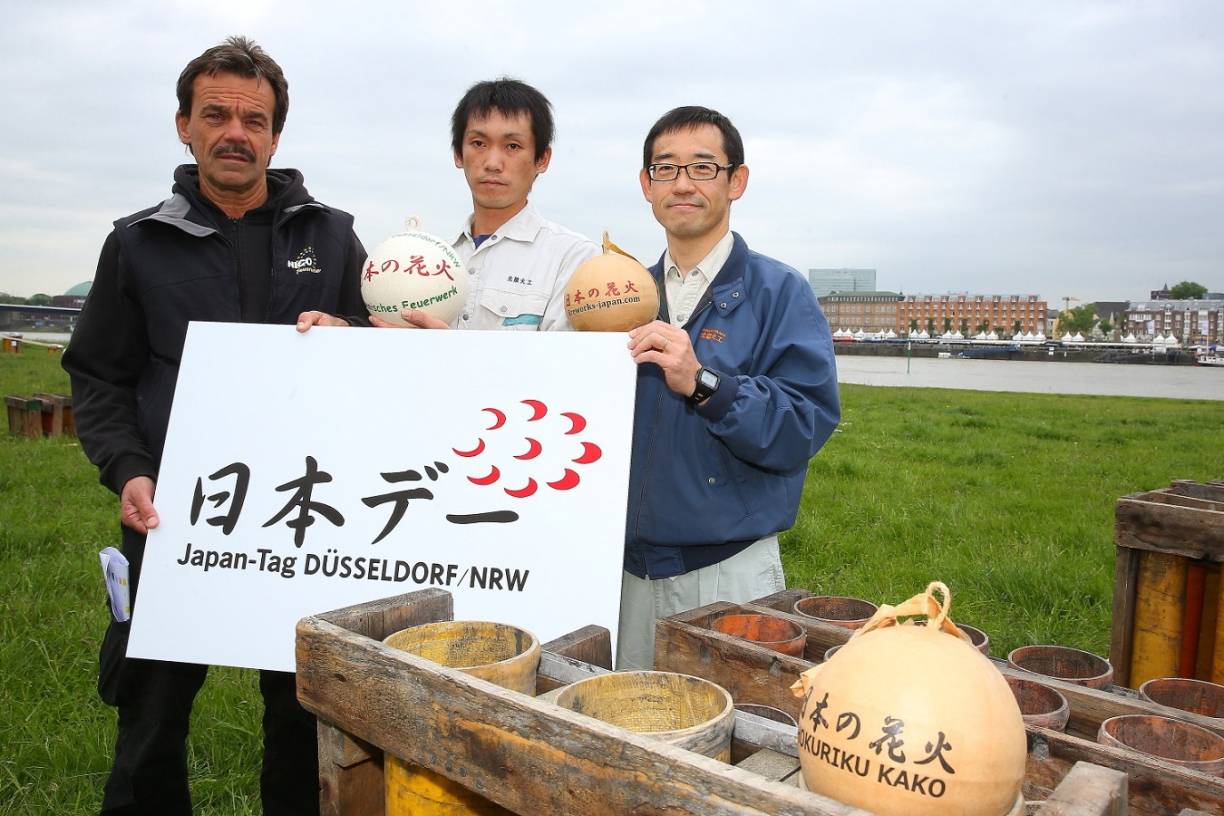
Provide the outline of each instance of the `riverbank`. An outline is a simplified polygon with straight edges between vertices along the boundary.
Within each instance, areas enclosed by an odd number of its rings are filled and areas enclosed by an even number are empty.
[[[1109,397],[1151,397],[1173,401],[1186,399],[1224,401],[1224,368],[1193,366],[1119,366],[1085,362],[1066,362],[1055,365],[1029,360],[940,359],[927,357],[906,358],[889,356],[837,355],[839,383],[904,388],[958,389],[1011,393],[1012,399],[1025,400],[1031,394],[1089,395]]]
[[[1045,362],[1068,362],[1155,365],[1194,365],[1196,357],[1194,350],[1180,347],[1153,350],[1149,347],[1133,347],[1122,344],[1016,344],[1003,341],[983,342],[947,341],[915,343],[909,346],[903,341],[883,342],[835,342],[835,352],[839,356],[934,358],[961,358]]]

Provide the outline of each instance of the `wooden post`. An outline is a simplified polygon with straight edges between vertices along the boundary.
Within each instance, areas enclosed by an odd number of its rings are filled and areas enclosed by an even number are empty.
[[[385,800],[383,752],[373,746],[356,740],[331,724],[320,720],[318,726],[320,781],[320,816],[383,816]]]
[[[595,625],[588,625],[574,632],[544,644],[542,648],[542,652],[564,657],[590,666],[594,666],[612,671],[611,639],[609,630]],[[542,669],[537,678],[536,695],[544,694],[567,684],[549,677]]]
[[[36,393],[34,399],[39,400],[41,405],[41,421],[43,436],[58,436],[62,434],[63,428],[63,400],[54,394]]]
[[[385,800],[382,750],[358,740],[323,718],[318,723],[321,816],[383,816]],[[330,612],[321,618],[379,641],[395,631],[417,624],[453,619],[453,600],[449,593],[436,589],[428,589]],[[302,677],[298,674],[298,696],[302,696]]]
[[[70,394],[55,394],[63,400],[63,433],[68,436],[76,437],[75,424],[72,397]]]

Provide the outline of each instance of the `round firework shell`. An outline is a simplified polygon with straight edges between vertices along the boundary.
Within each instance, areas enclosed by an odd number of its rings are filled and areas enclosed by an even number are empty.
[[[465,303],[468,285],[468,276],[458,255],[447,242],[426,232],[412,230],[390,237],[375,248],[367,259],[361,273],[361,292],[369,313],[385,321],[399,325],[409,325],[399,316],[402,309],[420,310],[447,323],[453,323]]]
[[[951,598],[944,584],[932,583],[925,592],[896,607],[885,606],[837,652],[836,658],[804,672],[794,688],[805,700],[798,737],[802,776],[808,789],[884,816],[935,816],[939,814],[975,814],[1001,816],[1010,812],[1020,796],[1026,760],[1026,734],[1019,709],[1004,677],[946,617]],[[897,620],[912,615],[927,615],[929,625],[917,626]],[[948,603],[941,605],[933,594],[939,589]]]
[[[585,260],[573,273],[566,287],[565,304],[567,316],[572,326],[579,331],[621,332],[630,330],[650,322],[657,317],[660,303],[658,288],[653,277],[645,267],[611,243],[604,233],[604,254]]]

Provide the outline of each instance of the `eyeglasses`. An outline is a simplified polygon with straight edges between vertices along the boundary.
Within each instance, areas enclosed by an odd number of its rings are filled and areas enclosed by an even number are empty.
[[[677,179],[681,170],[685,171],[690,179],[694,181],[703,181],[715,179],[720,171],[730,171],[734,164],[720,165],[714,162],[703,161],[682,165],[666,163],[648,165],[647,170],[649,177],[652,181],[669,182]]]

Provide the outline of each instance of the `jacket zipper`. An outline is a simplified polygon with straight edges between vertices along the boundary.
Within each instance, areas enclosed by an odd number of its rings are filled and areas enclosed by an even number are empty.
[[[242,256],[241,219],[229,219],[232,227],[232,234],[231,247],[233,254],[235,282],[238,294],[239,316],[239,322],[242,318],[243,309]]]

